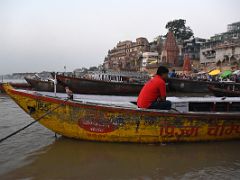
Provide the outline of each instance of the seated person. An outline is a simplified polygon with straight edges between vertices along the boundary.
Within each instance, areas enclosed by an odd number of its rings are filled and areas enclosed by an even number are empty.
[[[166,110],[170,110],[171,108],[171,102],[166,100],[166,85],[165,80],[167,79],[169,70],[165,67],[164,66],[160,66],[157,71],[157,74],[150,80],[145,84],[140,93],[137,102],[137,104],[139,108],[156,109]]]
[[[73,100],[73,92],[68,88],[70,87],[65,87],[66,93],[68,97],[68,99]]]
[[[170,74],[169,72],[169,77],[172,78],[176,78],[176,73],[174,68]]]

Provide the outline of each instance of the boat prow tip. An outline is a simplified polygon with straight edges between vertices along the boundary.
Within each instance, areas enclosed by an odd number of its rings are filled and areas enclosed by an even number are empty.
[[[9,90],[14,89],[12,85],[9,83],[2,83],[2,86],[5,92],[8,92]]]

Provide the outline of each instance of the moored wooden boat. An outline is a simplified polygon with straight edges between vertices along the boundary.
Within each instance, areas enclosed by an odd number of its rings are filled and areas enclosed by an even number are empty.
[[[221,87],[209,86],[209,90],[217,97],[240,97],[240,91],[238,90],[232,90],[225,88],[222,87],[221,89]]]
[[[9,96],[27,113],[34,119],[37,119],[47,112],[59,106],[59,108],[53,111],[39,121],[42,125],[57,133],[67,137],[86,140],[109,142],[126,142],[149,143],[174,142],[187,142],[204,141],[223,140],[240,139],[240,111],[239,106],[240,100],[231,99],[232,102],[220,99],[218,101],[220,106],[223,102],[224,107],[228,106],[227,110],[232,112],[213,112],[217,107],[210,112],[196,112],[199,102],[195,103],[192,100],[191,112],[179,112],[154,110],[140,109],[133,105],[123,106],[116,106],[104,104],[90,103],[78,101],[66,101],[62,99],[40,95],[33,92],[22,91],[14,89],[5,83],[4,87]],[[211,103],[216,106],[218,103]],[[233,110],[230,106],[234,106]]]
[[[142,88],[144,84],[132,83],[120,82],[116,82],[100,80],[81,78],[72,77],[61,75],[57,75],[56,77],[58,81],[59,82],[70,88],[74,93],[81,94],[89,94],[108,95],[138,95]]]
[[[191,93],[210,93],[209,88],[207,87],[212,86],[220,86],[226,84],[230,85],[234,85],[239,88],[240,88],[240,84],[238,83],[233,82],[231,83],[227,82],[229,83],[214,81],[210,81],[192,80],[176,78],[169,78],[168,81],[170,91],[182,92]]]
[[[54,85],[53,81],[42,80],[30,78],[25,77],[25,80],[30,84],[33,89],[34,90],[38,91],[53,92],[54,90]],[[65,92],[65,89],[63,85],[62,87],[62,85],[58,83],[56,87],[57,92]]]

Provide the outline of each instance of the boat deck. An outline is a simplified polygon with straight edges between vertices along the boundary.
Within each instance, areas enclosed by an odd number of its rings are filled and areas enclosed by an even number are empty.
[[[224,109],[226,105],[231,105],[234,109],[235,110],[230,110],[230,113],[240,112],[240,97],[219,97],[210,96],[206,97],[168,97],[167,100],[171,101],[173,110],[180,112],[193,112],[197,111],[199,114],[201,111],[206,112],[208,108],[212,111],[209,112],[227,112],[229,111],[228,107],[226,107],[226,111],[222,110]],[[74,94],[74,102],[79,102],[89,104],[107,106],[123,108],[139,109],[135,103],[132,103],[137,101],[137,97],[133,96],[118,96],[96,95],[88,95]],[[25,90],[18,90],[28,93],[41,95],[49,97],[55,97],[55,93],[45,92],[41,92]],[[58,93],[57,92],[56,97],[62,99],[66,99],[67,97],[68,96],[64,93]]]

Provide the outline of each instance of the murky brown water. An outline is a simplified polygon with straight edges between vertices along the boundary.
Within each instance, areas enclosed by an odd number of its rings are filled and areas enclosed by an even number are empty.
[[[33,126],[8,140],[0,144],[0,179],[147,179],[236,179],[240,179],[240,141],[201,143],[193,143],[158,145],[128,144],[88,142],[69,139],[61,137],[54,139],[54,133],[50,131],[38,124],[34,124]],[[19,108],[14,102],[4,95],[0,95],[0,138],[29,123],[33,120]]]

